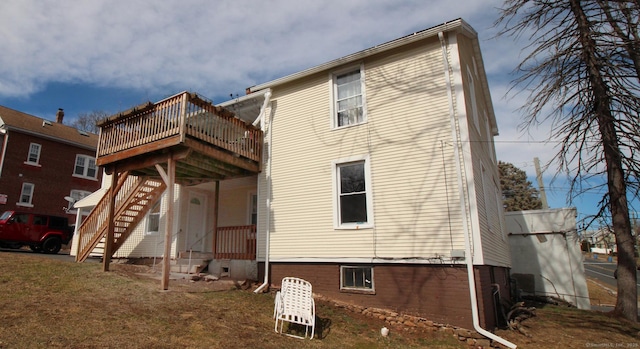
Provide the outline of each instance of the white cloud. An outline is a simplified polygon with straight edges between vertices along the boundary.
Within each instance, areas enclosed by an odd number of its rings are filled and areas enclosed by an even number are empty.
[[[196,91],[210,98],[243,93],[246,87],[268,81],[451,20],[462,18],[471,24],[479,33],[500,134],[496,146],[499,159],[521,165],[532,175],[530,165],[536,155],[543,162],[549,161],[553,152],[551,146],[538,143],[508,143],[508,141],[545,140],[550,126],[529,129],[530,136],[517,131],[522,118],[515,110],[525,102],[524,96],[518,95],[509,100],[503,98],[511,78],[509,74],[521,59],[519,50],[524,44],[507,37],[494,39],[496,29],[491,27],[498,15],[496,8],[503,3],[499,0],[441,0],[437,1],[353,0],[346,1],[288,0],[261,1],[155,0],[3,0],[0,4],[0,46],[4,52],[0,57],[0,97],[29,97],[53,82],[66,82],[83,85],[132,89],[144,95],[169,95],[184,90]]]
[[[318,1],[302,0],[212,2],[201,0],[175,1],[124,1],[120,0],[56,1],[4,0],[0,6],[0,44],[8,54],[0,56],[0,96],[30,95],[51,81],[85,83],[103,86],[129,87],[155,92],[159,90],[188,88],[216,95],[242,91],[245,87],[297,71],[458,17],[477,22],[482,27],[487,27],[495,14],[489,10],[497,1],[439,1],[426,4],[422,1]]]

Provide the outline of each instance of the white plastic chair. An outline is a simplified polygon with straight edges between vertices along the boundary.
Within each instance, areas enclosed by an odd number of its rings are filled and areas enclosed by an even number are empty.
[[[284,322],[299,324],[305,326],[305,336],[303,337],[285,333],[283,334],[302,339],[306,339],[309,327],[311,327],[311,334],[310,339],[313,339],[315,330],[315,304],[312,292],[312,285],[307,281],[299,278],[291,277],[286,277],[282,279],[281,290],[276,293],[274,312],[275,323],[274,330],[278,333],[282,333]],[[278,323],[280,323],[280,327],[278,330]]]

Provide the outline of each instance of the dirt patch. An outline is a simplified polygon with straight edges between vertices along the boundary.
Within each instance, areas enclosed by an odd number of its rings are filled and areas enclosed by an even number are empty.
[[[224,291],[238,289],[249,289],[256,283],[250,280],[242,281],[236,281],[225,278],[219,279],[207,274],[184,274],[170,273],[169,291],[184,292],[199,292]],[[111,268],[113,272],[127,277],[132,279],[145,280],[151,279],[157,281],[157,286],[160,291],[161,287],[162,273],[162,268],[159,266],[148,265],[144,263],[139,264],[121,263],[116,264],[112,264]]]

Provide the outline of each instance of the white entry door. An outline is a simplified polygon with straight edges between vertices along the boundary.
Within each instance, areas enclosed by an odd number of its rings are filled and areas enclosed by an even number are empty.
[[[189,199],[187,219],[186,245],[185,250],[204,251],[206,228],[206,196],[200,193],[194,192],[189,192]]]

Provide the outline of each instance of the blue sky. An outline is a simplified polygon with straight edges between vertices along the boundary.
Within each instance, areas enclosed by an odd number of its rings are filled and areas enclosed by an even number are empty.
[[[0,60],[0,105],[52,120],[58,108],[64,108],[67,123],[81,113],[100,111],[115,113],[147,101],[155,101],[185,90],[194,91],[218,103],[229,99],[230,95],[243,95],[246,87],[272,80],[450,20],[462,18],[478,30],[500,134],[495,141],[498,158],[525,170],[535,185],[533,158],[537,156],[544,165],[555,153],[553,145],[542,142],[550,132],[551,124],[528,129],[526,134],[516,130],[522,118],[515,110],[525,102],[522,95],[504,96],[513,77],[511,73],[521,58],[521,49],[527,43],[509,38],[494,38],[496,30],[492,27],[503,1],[489,0],[443,0],[431,1],[361,0],[339,1],[289,0],[262,1],[154,0],[57,0],[3,0],[0,4],[0,47],[4,48]],[[543,173],[550,207],[567,207],[567,186],[563,176],[550,183],[555,170],[552,166]],[[580,217],[594,212],[601,193],[586,193],[575,201]]]

